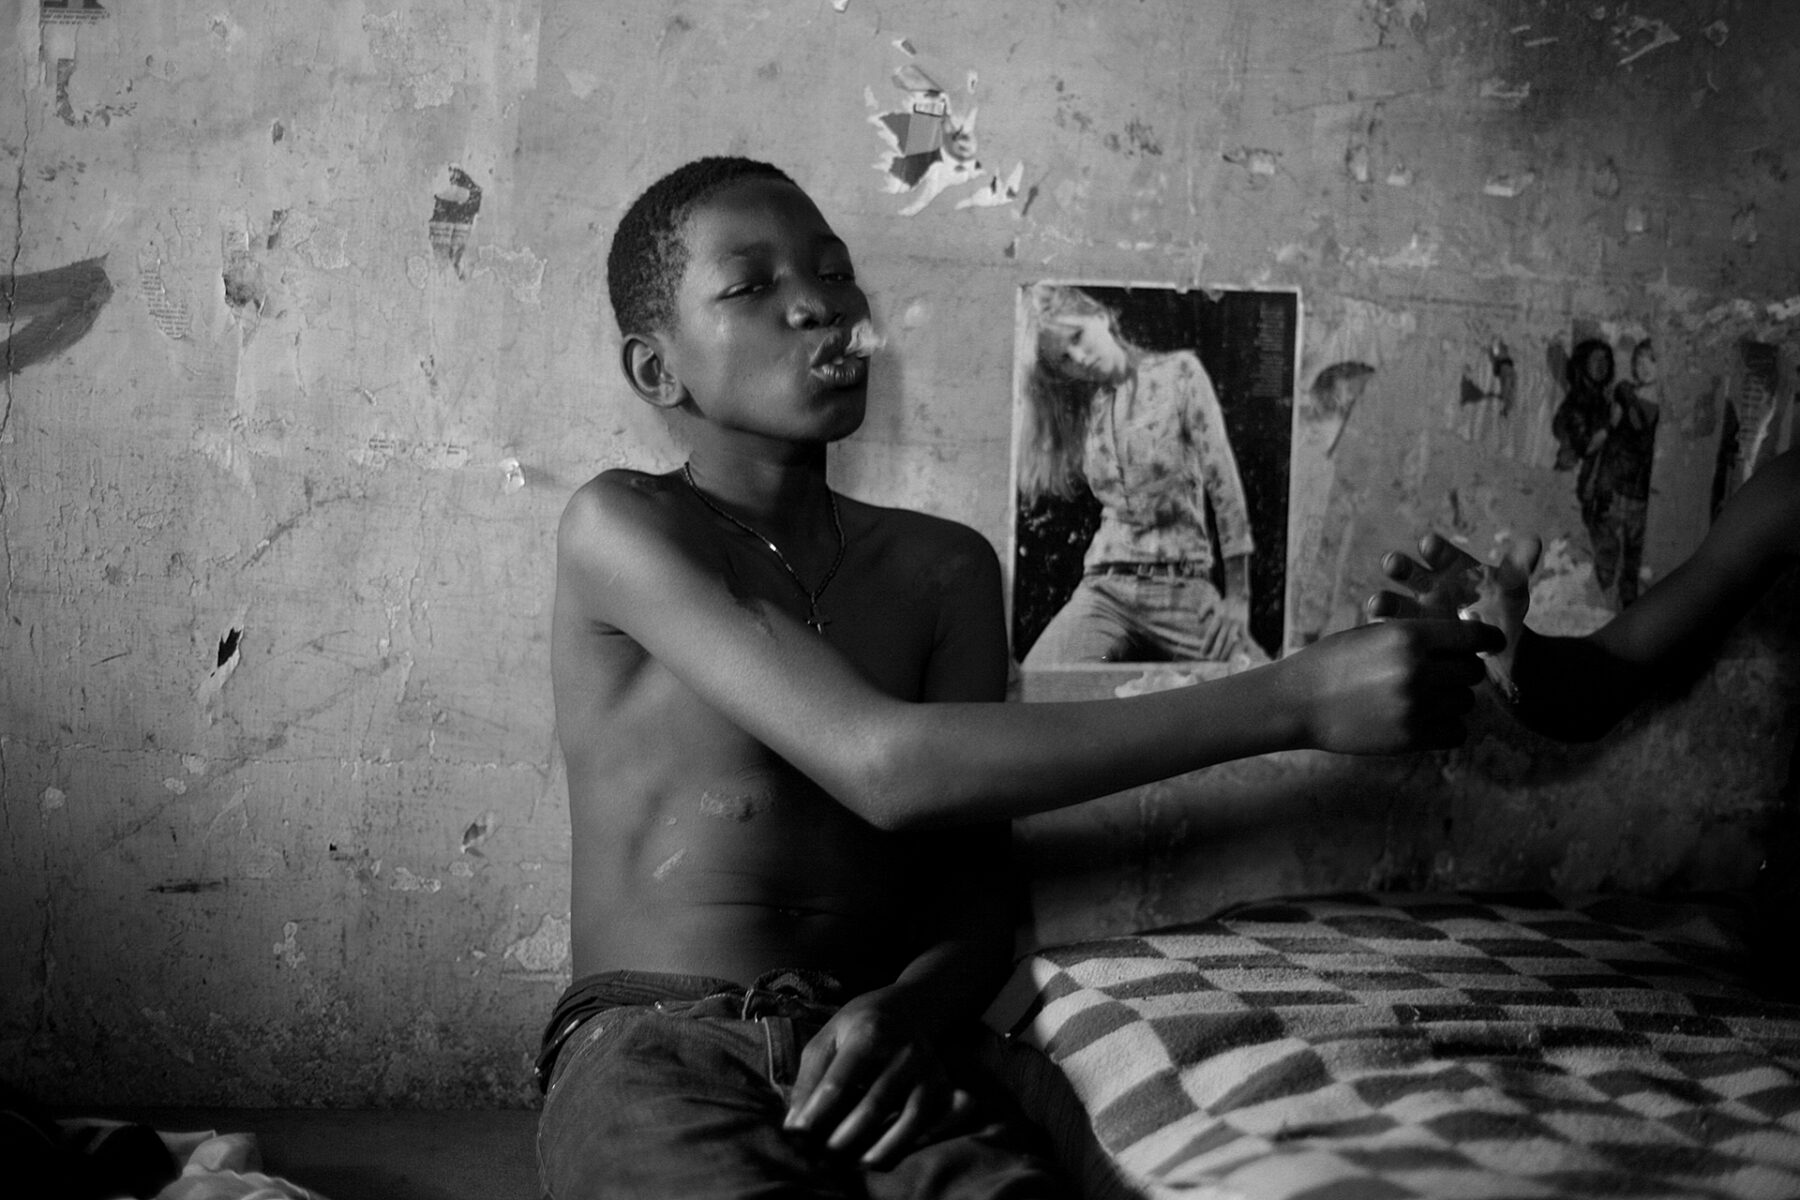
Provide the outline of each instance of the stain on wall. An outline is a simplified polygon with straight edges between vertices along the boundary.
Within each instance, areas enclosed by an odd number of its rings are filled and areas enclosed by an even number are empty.
[[[71,348],[90,330],[113,290],[102,256],[27,274],[13,273],[0,282],[0,302],[6,315],[6,337],[0,341],[0,357],[9,375]]]
[[[1039,277],[1298,290],[1303,307],[1287,580],[1303,638],[1353,623],[1381,555],[1435,525],[1477,551],[1528,528],[1550,546],[1534,609],[1553,632],[1590,628],[1613,609],[1553,427],[1565,389],[1550,352],[1599,336],[1619,358],[1654,343],[1658,410],[1640,560],[1652,580],[1689,551],[1747,467],[1794,436],[1800,259],[1792,152],[1800,15],[1780,5],[1539,4],[1538,0],[1066,3],[1017,13],[968,4],[602,5],[535,0],[130,5],[26,0],[22,51],[0,60],[0,161],[8,356],[0,438],[0,921],[17,949],[0,960],[0,1074],[64,1103],[527,1104],[533,1041],[568,971],[567,825],[547,687],[548,592],[556,517],[568,492],[603,466],[681,461],[658,419],[619,385],[603,276],[606,239],[626,203],[656,174],[699,153],[749,152],[794,172],[849,241],[885,334],[866,425],[834,458],[835,483],[869,500],[942,512],[1008,544],[1012,296]],[[1355,886],[1733,887],[1752,877],[1792,760],[1799,657],[1791,596],[1760,608],[1711,670],[1589,748],[1534,742],[1485,710],[1459,752],[1374,762],[1299,753],[1227,766],[1023,824],[1038,939],[1059,940],[1192,918],[1239,898]]]

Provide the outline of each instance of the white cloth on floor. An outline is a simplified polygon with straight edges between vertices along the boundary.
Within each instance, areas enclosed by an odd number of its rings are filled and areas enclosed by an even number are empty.
[[[155,1200],[327,1200],[321,1194],[284,1179],[261,1172],[261,1153],[254,1133],[184,1133],[159,1131],[159,1135],[182,1168],[182,1174],[157,1194]]]

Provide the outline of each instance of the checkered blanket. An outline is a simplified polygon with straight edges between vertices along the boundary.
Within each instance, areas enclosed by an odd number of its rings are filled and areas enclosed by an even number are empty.
[[[1634,921],[1620,909],[1531,895],[1355,895],[1248,904],[1196,925],[1047,949],[1023,960],[987,1019],[997,1029],[1044,1052],[1072,1083],[1104,1152],[1142,1196],[1243,1200],[1354,1200],[1629,1196],[1636,1199],[1800,1198],[1800,1006],[1761,999],[1724,969],[1725,953],[1677,927]]]

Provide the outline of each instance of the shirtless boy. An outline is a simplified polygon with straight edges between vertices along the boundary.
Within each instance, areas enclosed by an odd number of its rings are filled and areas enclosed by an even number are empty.
[[[624,216],[609,254],[609,289],[622,334],[621,365],[635,394],[665,412],[690,452],[684,468],[659,475],[609,469],[574,494],[560,523],[553,645],[557,731],[569,774],[574,982],[546,1029],[539,1162],[551,1197],[1042,1196],[1063,1194],[1021,1133],[982,1097],[963,1066],[963,1041],[1010,966],[1008,821],[1245,755],[1303,746],[1375,754],[1456,744],[1494,629],[1453,619],[1372,625],[1327,639],[1288,659],[1216,682],[1129,700],[1027,705],[1003,703],[1008,661],[997,556],[977,532],[937,517],[865,504],[827,489],[826,450],[862,422],[870,360],[852,335],[870,312],[846,247],[804,192],[776,168],[740,159],[700,159],[655,183]]]

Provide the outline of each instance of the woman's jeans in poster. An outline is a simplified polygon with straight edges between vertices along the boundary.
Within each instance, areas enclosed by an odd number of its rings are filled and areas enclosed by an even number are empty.
[[[1030,648],[1022,665],[1028,669],[1105,662],[1229,661],[1241,657],[1252,663],[1269,662],[1269,656],[1244,626],[1227,615],[1221,596],[1208,578],[1183,570],[1183,564],[1110,564],[1089,570]]]

